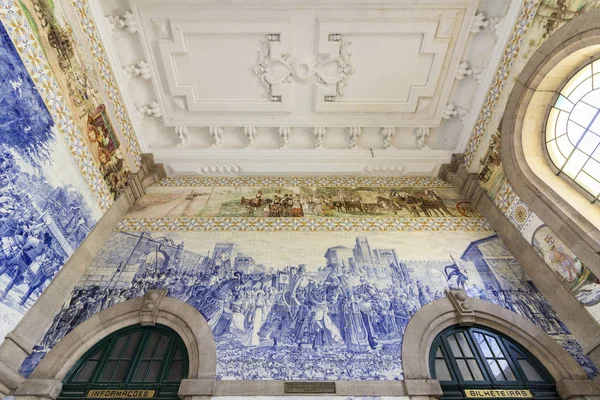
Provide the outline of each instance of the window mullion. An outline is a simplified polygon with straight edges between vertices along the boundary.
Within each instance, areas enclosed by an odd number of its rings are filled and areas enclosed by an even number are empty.
[[[442,353],[445,357],[446,363],[449,364],[451,374],[458,384],[465,381],[462,377],[458,365],[449,345],[446,341],[447,340],[447,336],[441,338],[440,344],[443,346]],[[450,348],[450,351],[446,350]]]
[[[141,356],[138,358],[138,354],[143,351],[147,341],[150,334],[150,330],[144,330],[139,340],[137,347],[132,354],[132,362],[130,366],[129,371],[125,378],[124,383],[131,383],[134,377],[138,367],[141,361]]]
[[[116,336],[111,338],[106,345],[105,349],[96,369],[92,374],[89,381],[94,383],[98,382],[103,373],[110,358],[111,353],[118,340],[121,336]]]
[[[482,368],[482,373],[484,377],[487,382],[491,383],[495,382],[494,376],[487,362],[487,359],[483,353],[480,349],[476,339],[473,335],[472,328],[464,330],[468,333],[467,335],[470,341],[474,344],[475,354],[477,354],[478,362]],[[484,341],[485,339],[485,333],[477,331],[482,334]],[[487,340],[486,343],[487,346]]]
[[[175,345],[175,337],[169,337],[169,343],[167,344],[167,348],[163,354],[163,358],[161,361],[161,371],[159,371],[158,378],[157,380],[160,382],[166,381],[168,377],[166,372],[170,371],[170,367],[174,360],[174,356],[178,346]],[[435,355],[434,358],[435,361]]]

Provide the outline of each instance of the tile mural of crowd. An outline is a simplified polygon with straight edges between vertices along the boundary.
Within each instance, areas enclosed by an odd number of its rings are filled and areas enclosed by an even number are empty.
[[[0,342],[12,330],[62,266],[91,230],[100,215],[100,211],[78,170],[62,137],[56,130],[53,122],[4,27],[0,24],[0,289]]]
[[[425,304],[443,297],[447,288],[462,288],[471,296],[495,303],[521,315],[554,337],[575,357],[592,377],[598,371],[514,258],[493,232],[231,232],[141,232],[115,231],[87,270],[85,275],[32,354],[22,365],[20,372],[27,377],[47,352],[71,330],[95,314],[120,302],[141,296],[149,289],[165,289],[170,297],[186,302],[196,308],[210,324],[217,346],[217,379],[353,380],[397,380],[403,378],[401,348],[403,335],[410,318]]]
[[[464,217],[466,211],[461,207],[464,204],[456,187],[380,187],[376,186],[364,187],[286,186],[214,186],[210,187],[196,186],[187,188],[155,187],[149,188],[148,193],[134,205],[128,216],[133,217],[298,217],[318,218],[323,217],[345,218],[352,217],[375,218]],[[474,213],[468,216],[480,217]]]

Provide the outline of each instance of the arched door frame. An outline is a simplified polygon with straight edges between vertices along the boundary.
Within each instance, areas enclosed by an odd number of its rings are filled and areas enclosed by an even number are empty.
[[[216,347],[210,326],[201,314],[189,304],[166,296],[166,290],[150,290],[142,297],[126,301],[113,306],[94,315],[74,329],[62,339],[49,351],[32,373],[29,379],[24,380],[13,394],[18,398],[23,396],[52,399],[56,399],[60,393],[63,380],[67,373],[88,350],[105,337],[125,327],[138,324],[145,325],[161,324],[173,329],[182,339],[188,352],[189,362],[188,379],[183,380],[180,389],[187,390],[188,385],[212,387],[216,380]]]
[[[509,337],[527,349],[548,371],[557,383],[557,390],[560,396],[565,399],[581,396],[600,396],[600,387],[587,377],[586,373],[576,361],[553,339],[540,328],[519,315],[502,307],[486,301],[468,297],[462,289],[457,291],[447,291],[447,297],[430,303],[419,309],[409,322],[406,329],[402,346],[402,360],[406,380],[431,380],[429,361],[429,355],[433,342],[439,334],[449,327],[460,325],[477,325],[490,328]]]

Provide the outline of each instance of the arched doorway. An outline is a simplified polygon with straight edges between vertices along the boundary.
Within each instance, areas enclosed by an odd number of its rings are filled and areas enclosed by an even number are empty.
[[[64,378],[62,392],[57,399],[126,399],[155,398],[163,400],[179,400],[177,393],[182,379],[187,378],[188,372],[188,354],[182,339],[171,329],[162,325],[146,326],[134,325],[119,330],[104,338],[83,355]]]
[[[430,354],[430,367],[432,377],[440,381],[443,392],[443,399],[494,398],[513,399],[522,398],[545,399],[559,399],[554,381],[546,369],[525,349],[507,337],[488,328],[474,326],[472,327],[452,327],[439,334],[433,343]]]

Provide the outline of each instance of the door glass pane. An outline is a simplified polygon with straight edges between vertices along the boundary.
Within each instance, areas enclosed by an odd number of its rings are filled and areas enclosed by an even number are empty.
[[[494,359],[487,359],[487,362],[495,379],[499,381],[504,381],[506,380],[503,375],[497,363]]]
[[[174,361],[171,365],[169,372],[168,381],[171,382],[178,381],[182,379],[182,369],[183,365],[182,361]],[[436,360],[436,369],[437,367],[437,361],[439,360]],[[441,375],[437,375],[439,380],[439,376]],[[444,360],[440,360],[438,361],[442,361]]]
[[[528,380],[533,381],[543,381],[543,379],[536,370],[531,364],[530,362],[524,359],[519,359],[518,361],[520,366],[525,374]]]
[[[504,357],[504,356],[495,338],[494,338],[490,336],[486,335],[487,341],[494,355],[494,356],[499,357]]]
[[[498,361],[498,362],[505,376],[508,381],[514,381],[517,379],[516,378],[509,365],[507,361],[503,359],[499,360]]]
[[[169,343],[169,338],[166,336],[162,336],[159,342],[158,347],[155,353],[153,358],[156,359],[162,359],[167,348]]]
[[[457,359],[456,361],[462,376],[464,380],[468,381],[472,381],[474,379],[473,378],[470,373],[465,360],[463,359]]]
[[[138,368],[136,372],[134,377],[134,381],[139,382],[144,380],[147,371],[149,367],[150,361],[141,361],[138,366]]]
[[[130,335],[126,334],[118,338],[117,342],[111,353],[111,358],[118,358],[120,357],[124,347]]]
[[[109,361],[104,368],[100,380],[105,382],[110,381],[110,380],[115,369],[117,364],[117,361]]]
[[[435,362],[435,368],[436,378],[441,381],[451,381],[452,379],[448,368],[446,363],[444,359],[436,359]],[[172,369],[175,363],[176,362],[174,362],[171,368]],[[169,379],[170,381],[170,376]]]
[[[468,360],[467,360],[471,371],[474,378],[474,380],[479,381],[485,380],[482,373],[480,368],[476,360],[474,359],[470,359]]]
[[[160,361],[153,361],[155,362],[151,362],[149,373],[146,379],[146,382],[155,382],[157,379],[159,371],[160,371],[161,363]]]
[[[112,379],[111,381],[114,382],[124,382],[130,363],[130,361],[120,361],[116,369]]]
[[[456,336],[456,337],[465,357],[473,357],[473,355],[466,339],[463,332],[459,332]]]
[[[84,366],[79,372],[75,378],[74,381],[80,382],[84,382],[89,380],[94,369],[97,364],[97,360],[88,360]]]
[[[462,357],[462,353],[461,353],[458,345],[454,336],[455,335],[452,335],[448,337],[448,342],[455,357]]]
[[[138,331],[131,334],[123,355],[122,357],[125,358],[131,358],[133,354],[133,353],[137,347],[140,338],[141,332]]]
[[[160,336],[157,332],[153,332],[155,333],[152,333],[147,343],[142,356],[144,358],[151,358],[154,353],[155,348],[158,342],[159,336]]]

